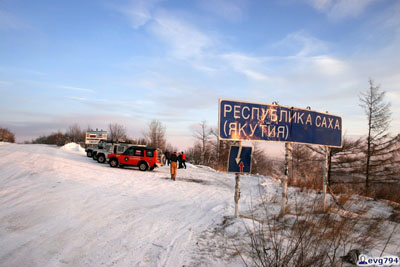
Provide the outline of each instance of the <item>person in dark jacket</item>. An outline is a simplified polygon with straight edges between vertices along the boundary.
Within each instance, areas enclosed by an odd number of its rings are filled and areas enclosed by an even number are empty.
[[[171,178],[172,179],[175,181],[176,180],[177,170],[177,164],[178,158],[176,154],[176,152],[174,152],[170,157],[170,162],[171,162],[170,166]]]
[[[182,150],[181,155],[181,159],[182,157],[181,163],[182,161],[182,165],[186,170],[186,162],[185,164],[186,160],[186,155]]]
[[[170,159],[171,155],[170,152],[166,151],[164,154],[166,159],[167,165],[168,167],[170,164]]]

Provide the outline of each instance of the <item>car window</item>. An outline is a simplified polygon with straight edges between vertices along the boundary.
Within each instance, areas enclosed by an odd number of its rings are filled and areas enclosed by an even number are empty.
[[[119,146],[118,148],[118,152],[122,153],[123,152],[125,151],[126,147],[124,146]]]
[[[135,150],[134,148],[129,148],[123,153],[126,155],[132,155],[130,156],[136,155],[134,154]]]
[[[146,156],[149,157],[153,157],[154,154],[153,151],[146,151]]]
[[[141,149],[135,149],[134,155],[137,156],[143,156],[144,155],[144,151]]]

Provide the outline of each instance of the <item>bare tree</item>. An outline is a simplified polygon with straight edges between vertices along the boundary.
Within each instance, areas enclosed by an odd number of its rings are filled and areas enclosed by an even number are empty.
[[[339,183],[352,183],[363,174],[362,167],[362,159],[361,155],[363,154],[362,141],[361,139],[354,139],[344,136],[343,139],[342,147],[338,148],[331,148],[329,155],[328,184]],[[311,154],[307,153],[305,159],[308,164],[305,164],[306,170],[310,168],[310,164],[312,165],[319,164],[322,169],[322,164],[325,159],[325,150],[323,146],[319,146],[307,145],[306,148]],[[335,181],[335,178],[339,178],[343,181]],[[292,152],[295,157],[298,153]],[[293,168],[296,169],[296,163]]]
[[[108,138],[113,141],[119,141],[117,140],[122,139],[126,140],[127,138],[126,128],[124,126],[117,123],[110,123],[109,126],[109,133]]]
[[[194,146],[186,150],[187,154],[186,152],[187,158],[188,158],[190,163],[197,165],[202,164],[201,161],[201,146],[198,142],[194,144]]]
[[[366,140],[365,159],[365,179],[366,193],[368,194],[371,179],[373,179],[379,176],[388,176],[392,175],[390,164],[391,166],[395,160],[394,157],[395,147],[398,137],[391,138],[388,132],[391,120],[390,103],[384,101],[385,91],[381,91],[380,86],[375,86],[373,80],[369,79],[369,87],[366,91],[361,93],[360,98],[361,106],[364,110],[367,117],[368,125],[368,132]]]
[[[208,144],[209,144],[212,133],[207,124],[205,120],[199,124],[200,128],[199,130],[195,130],[194,133],[194,137],[198,140],[200,141],[201,151],[201,156],[200,154],[201,160],[201,164],[205,164],[205,156]]]
[[[171,152],[169,153],[173,152],[177,152],[178,150],[176,147],[169,143],[167,143],[165,148],[165,152]]]
[[[291,164],[292,165],[290,169],[289,169],[291,173],[291,177],[295,179],[307,179],[311,173],[310,170],[311,170],[313,165],[315,165],[315,160],[319,161],[313,157],[313,152],[304,145],[302,144],[292,144],[291,147],[291,153],[292,157]]]
[[[225,140],[219,140],[218,151],[216,162],[216,169],[222,171],[227,171],[228,158],[229,156],[230,147],[236,145],[234,146],[238,146],[239,145],[239,141]]]
[[[148,143],[148,142],[146,138],[137,138],[139,139],[132,140],[132,143],[140,145],[146,145],[147,147]]]
[[[272,163],[267,157],[266,153],[258,143],[253,143],[254,149],[253,153],[252,154],[252,162],[251,173],[256,174],[267,175],[271,175],[273,171],[272,170]]]
[[[212,157],[213,165],[212,167],[216,169],[220,169],[218,167],[218,160],[220,157],[220,143],[221,141],[219,139],[218,128],[216,127],[211,127],[210,129],[210,133],[211,137],[213,137],[211,141],[210,140],[211,148],[211,152],[210,150]]]
[[[75,123],[76,124],[70,125],[66,133],[66,135],[69,139],[69,141],[77,143],[82,142],[84,142],[85,138],[85,132],[81,129],[79,125]]]
[[[12,133],[9,129],[5,128],[0,128],[0,141],[4,141],[12,143],[16,142],[15,141],[15,137],[14,133]]]
[[[159,148],[163,151],[165,151],[166,145],[166,141],[165,137],[166,129],[164,125],[159,121],[158,120],[154,120],[149,123],[147,132],[143,133],[148,142],[148,145],[153,147],[155,148]]]
[[[56,132],[54,132],[51,134],[47,136],[44,136],[44,135],[32,140],[32,143],[35,144],[47,144],[61,146],[62,146],[69,142],[67,141],[69,140],[68,136],[60,131]]]

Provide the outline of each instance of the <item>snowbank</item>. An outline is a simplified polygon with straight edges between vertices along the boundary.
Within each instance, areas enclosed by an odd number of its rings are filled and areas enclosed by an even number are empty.
[[[70,143],[69,143],[61,147],[60,149],[67,151],[78,152],[85,153],[85,149],[80,146],[79,144],[72,142]]]

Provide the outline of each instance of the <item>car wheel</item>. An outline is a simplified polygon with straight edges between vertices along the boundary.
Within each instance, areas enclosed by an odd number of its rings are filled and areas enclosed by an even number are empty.
[[[111,159],[110,162],[110,166],[113,167],[118,167],[118,160],[116,159]]]
[[[92,151],[87,151],[87,157],[92,157],[93,155],[92,156]]]
[[[146,171],[148,167],[146,163],[143,162],[139,164],[139,169],[142,171]]]
[[[93,156],[93,160],[97,160],[97,154],[94,154]]]
[[[98,156],[97,161],[100,163],[104,163],[105,161],[105,156],[101,154],[101,155]]]

